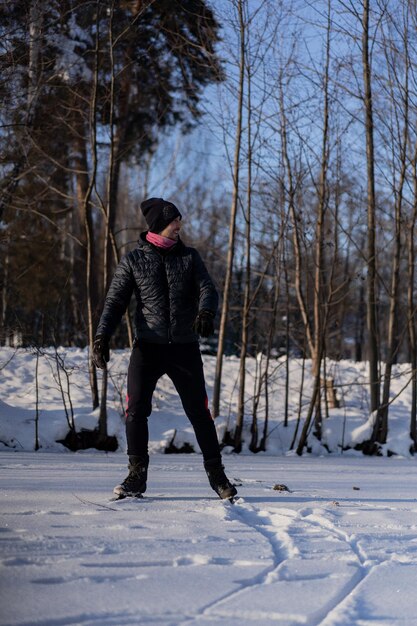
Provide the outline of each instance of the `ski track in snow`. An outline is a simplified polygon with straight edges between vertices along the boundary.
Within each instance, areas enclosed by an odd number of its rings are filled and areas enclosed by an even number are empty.
[[[239,623],[243,619],[254,620],[265,619],[275,623],[290,624],[306,623],[310,626],[315,626],[338,623],[338,614],[349,606],[348,602],[354,595],[356,589],[364,585],[367,577],[377,568],[386,565],[391,559],[384,559],[373,562],[362,547],[357,537],[341,530],[331,518],[335,515],[333,509],[341,505],[336,501],[331,503],[326,507],[306,507],[296,513],[292,510],[283,508],[278,511],[258,510],[241,498],[228,511],[226,518],[237,519],[255,530],[269,541],[274,557],[271,566],[252,580],[246,579],[235,592],[217,600],[201,610],[201,616],[214,617],[235,618]],[[339,555],[345,553],[345,561],[355,569],[337,593],[322,604],[319,610],[313,612],[307,620],[301,615],[272,611],[234,611],[227,608],[239,601],[241,595],[248,596],[257,590],[280,580],[291,559],[299,559],[301,566],[311,563],[311,555],[316,550],[318,555],[323,553],[323,542],[333,543],[331,550]],[[325,580],[326,576],[319,573],[312,573],[303,575],[304,580]],[[296,538],[308,536],[308,555]],[[184,621],[181,626],[201,625],[203,622],[199,618]],[[351,623],[343,620],[344,625]]]
[[[265,571],[251,580],[245,580],[233,594],[227,594],[202,610],[200,615],[230,617],[239,620],[247,618],[251,620],[268,619],[275,622],[278,620],[283,623],[305,623],[302,616],[266,611],[243,612],[239,611],[222,610],[222,605],[232,605],[235,599],[239,604],[239,596],[251,594],[256,590],[280,580],[281,573],[291,559],[309,559],[303,553],[303,548],[297,545],[297,536],[309,534],[309,551],[315,543],[321,543],[317,547],[318,554],[323,551],[323,535],[327,541],[341,542],[341,546],[336,545],[332,548],[339,553],[345,551],[352,553],[352,560],[358,567],[339,594],[335,598],[324,605],[307,623],[311,626],[315,626],[321,623],[323,618],[330,615],[354,590],[366,576],[369,569],[366,564],[367,558],[354,540],[341,531],[325,516],[328,511],[321,509],[306,508],[297,513],[290,509],[283,508],[278,511],[258,510],[241,498],[233,505],[227,505],[226,519],[237,519],[255,530],[269,541],[273,555],[273,561]],[[201,619],[185,620],[182,625],[201,624]],[[309,580],[324,578],[318,574],[313,573],[304,577]],[[335,502],[333,506],[339,506]]]
[[[23,454],[15,457],[29,462],[13,464],[14,454],[0,454],[2,506],[0,528],[0,626],[131,626],[138,625],[159,626],[347,626],[416,626],[415,608],[408,609],[417,584],[417,507],[413,487],[404,495],[396,495],[396,482],[382,498],[371,484],[355,498],[345,489],[343,469],[328,482],[326,462],[313,458],[308,465],[321,476],[307,492],[309,472],[293,459],[280,460],[278,471],[274,459],[261,459],[256,473],[261,479],[240,478],[239,499],[233,504],[216,500],[202,484],[201,460],[197,457],[169,459],[159,456],[151,460],[151,487],[144,499],[113,502],[104,496],[109,479],[114,481],[116,460],[103,462],[101,456],[63,456],[61,463],[56,456]],[[293,471],[295,488],[289,493],[273,492],[267,480],[285,466],[289,485]],[[256,467],[251,460],[238,459],[239,472],[250,477]],[[297,471],[302,475],[301,486],[297,479]],[[407,476],[407,466],[399,481]],[[116,594],[118,606],[111,599]]]

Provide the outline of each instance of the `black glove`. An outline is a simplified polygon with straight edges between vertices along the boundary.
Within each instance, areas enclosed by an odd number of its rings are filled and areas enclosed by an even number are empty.
[[[109,351],[109,339],[104,335],[98,335],[94,341],[93,346],[92,356],[92,360],[95,366],[100,369],[106,369],[107,365],[106,365],[109,360],[110,356]]]
[[[198,334],[203,337],[208,337],[214,333],[214,320],[215,314],[207,310],[203,310],[199,312],[194,323],[194,331]]]

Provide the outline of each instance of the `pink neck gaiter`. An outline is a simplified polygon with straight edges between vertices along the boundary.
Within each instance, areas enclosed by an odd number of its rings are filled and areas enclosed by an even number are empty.
[[[176,241],[160,235],[149,231],[146,236],[146,240],[150,243],[158,247],[165,249],[169,249],[176,244]]]

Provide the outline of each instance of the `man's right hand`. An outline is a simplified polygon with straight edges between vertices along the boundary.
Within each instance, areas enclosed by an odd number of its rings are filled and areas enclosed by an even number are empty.
[[[101,335],[94,340],[92,354],[92,360],[95,366],[100,369],[106,369],[110,357],[109,350],[109,340],[107,336]]]

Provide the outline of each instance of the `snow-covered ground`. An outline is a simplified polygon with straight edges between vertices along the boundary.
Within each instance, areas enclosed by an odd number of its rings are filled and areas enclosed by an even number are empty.
[[[35,445],[35,419],[38,415],[39,444],[42,450],[62,451],[62,445],[56,442],[64,438],[68,431],[68,420],[73,415],[77,431],[94,428],[97,424],[98,412],[91,410],[91,394],[88,381],[87,350],[61,347],[57,352],[50,348],[43,351],[38,360],[32,350],[17,350],[2,347],[0,351],[0,449],[33,450]],[[368,368],[366,363],[341,361],[327,363],[326,378],[333,378],[340,407],[329,410],[329,416],[324,420],[322,446],[312,435],[308,444],[316,455],[329,450],[337,453],[370,437],[372,425],[369,408]],[[310,362],[292,358],[289,365],[288,404],[288,427],[284,426],[286,367],[284,358],[271,361],[269,369],[267,454],[276,455],[288,454],[300,414],[299,434],[310,402],[312,380]],[[162,452],[175,433],[175,445],[180,448],[185,442],[198,451],[194,435],[171,381],[163,376],[154,394],[153,411],[150,421],[150,452]],[[390,417],[388,439],[383,451],[410,457],[410,437],[411,371],[408,363],[394,366],[391,390]],[[108,410],[108,432],[119,439],[119,453],[125,453],[124,416],[129,350],[112,350],[109,368]],[[238,397],[239,359],[235,357],[224,358],[220,414],[216,421],[220,439],[226,428],[233,430]],[[247,359],[247,371],[244,438],[243,451],[248,449],[253,408],[253,398],[262,365],[258,359]],[[216,358],[204,355],[204,363],[209,399],[213,386]],[[262,391],[258,408],[258,428],[261,437],[264,424],[265,396]]]
[[[72,454],[20,452],[0,452],[0,622],[2,626],[128,626],[268,626],[277,625],[340,626],[412,626],[417,624],[417,472],[412,459],[337,456],[315,457],[228,456],[225,460],[229,474],[238,485],[241,499],[234,504],[221,502],[209,488],[202,470],[200,455],[152,455],[148,493],[142,500],[110,502],[109,492],[126,471],[121,455],[81,453]],[[285,483],[291,492],[273,490],[276,483]]]
[[[220,501],[208,486],[200,454],[166,455],[161,452],[176,430],[175,444],[196,442],[170,381],[162,379],[154,398],[154,411],[150,420],[151,456],[148,490],[143,500],[110,501],[112,489],[126,474],[123,409],[128,351],[112,352],[109,395],[109,433],[118,437],[120,445],[117,453],[90,451],[71,453],[57,442],[68,430],[66,414],[74,417],[77,429],[95,427],[98,413],[91,412],[85,350],[60,350],[59,369],[53,349],[36,360],[32,352],[2,348],[0,354],[0,626],[216,626],[320,626],[417,626],[417,471],[415,458],[409,454],[409,373],[406,365],[395,368],[389,438],[384,452],[395,451],[396,456],[366,457],[353,449],[341,451],[366,437],[370,427],[365,365],[348,362],[329,364],[328,374],[334,377],[341,404],[324,422],[324,439],[332,454],[310,439],[313,452],[300,458],[288,450],[297,421],[302,362],[290,362],[289,426],[283,427],[284,385],[285,368],[280,360],[273,363],[269,402],[270,424],[267,453],[247,453],[248,431],[256,368],[255,360],[248,362],[249,375],[244,454],[236,455],[225,449],[224,459],[228,476],[238,485],[240,499],[234,504]],[[237,358],[225,359],[221,415],[217,422],[220,437],[227,424],[232,425],[236,404]],[[309,401],[310,377],[306,363],[304,393],[301,397],[302,416]],[[214,358],[204,357],[209,394],[214,376]],[[34,453],[36,416],[41,449]],[[290,491],[273,489],[284,483]]]

